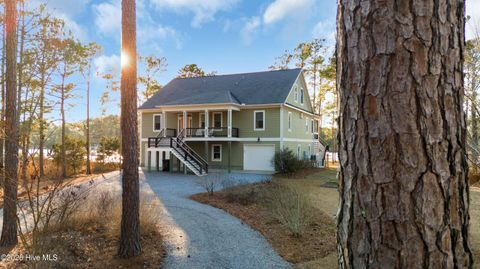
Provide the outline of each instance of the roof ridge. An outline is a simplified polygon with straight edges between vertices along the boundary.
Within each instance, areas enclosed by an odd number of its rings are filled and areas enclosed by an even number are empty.
[[[240,73],[222,74],[208,75],[204,76],[192,77],[184,77],[186,78],[179,77],[174,78],[176,79],[201,79],[218,77],[223,76],[245,75],[252,74],[269,73],[278,72],[282,72],[298,70],[302,70],[302,68],[293,68],[289,69],[285,69],[273,70],[260,71],[250,72]]]

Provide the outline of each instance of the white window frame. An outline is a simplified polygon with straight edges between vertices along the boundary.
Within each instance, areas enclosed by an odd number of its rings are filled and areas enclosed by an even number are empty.
[[[303,86],[300,91],[300,101],[303,106],[304,103],[304,98],[305,100],[304,96],[305,97]]]
[[[163,114],[153,114],[153,132],[160,132],[163,128],[162,124],[163,118]],[[158,115],[160,118],[160,129],[156,129],[155,126],[155,119]]]
[[[204,118],[203,119],[206,127],[206,118],[205,113],[199,113],[199,126],[197,127],[202,128],[202,114]]]
[[[223,128],[223,113],[221,112],[213,112],[212,117],[212,127],[215,128]],[[215,115],[217,115],[220,114],[220,120],[221,122],[220,127],[216,127],[215,124]]]
[[[311,132],[312,134],[315,133],[314,126],[315,128],[315,119],[312,119],[311,122]]]
[[[221,162],[222,160],[222,153],[223,149],[221,144],[212,144],[211,150],[211,154],[212,158],[211,156],[212,161],[217,162]],[[216,146],[220,147],[220,157],[219,159],[215,159],[214,154],[214,149]]]
[[[294,101],[298,103],[298,88],[295,84],[294,89]]]
[[[301,146],[299,143],[297,146],[297,159],[300,160],[301,160]]]
[[[264,131],[265,129],[266,124],[265,117],[265,110],[255,110],[253,114],[253,125],[254,131]],[[256,128],[256,114],[258,113],[261,112],[263,116],[263,128]]]
[[[291,132],[292,130],[292,112],[288,112],[288,131]]]
[[[306,129],[305,131],[308,135],[309,131],[309,120],[307,116],[305,119],[305,127]]]

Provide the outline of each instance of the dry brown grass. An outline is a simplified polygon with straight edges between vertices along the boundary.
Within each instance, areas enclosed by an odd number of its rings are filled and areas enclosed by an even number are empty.
[[[64,221],[50,226],[34,235],[30,233],[26,235],[27,243],[21,243],[15,248],[9,251],[10,254],[28,253],[37,255],[48,254],[58,254],[58,261],[18,262],[4,261],[0,263],[0,268],[132,268],[156,268],[160,267],[164,254],[161,237],[159,233],[158,205],[159,201],[151,197],[141,200],[140,210],[141,243],[144,251],[140,256],[130,259],[121,259],[116,256],[121,216],[121,200],[118,195],[103,191],[87,199],[84,204]],[[32,245],[33,235],[38,242]]]
[[[274,181],[270,182],[232,187],[225,191],[217,192],[212,195],[202,194],[193,195],[191,198],[197,201],[208,204],[224,210],[237,217],[261,233],[270,243],[277,252],[286,260],[293,263],[299,263],[318,259],[326,256],[334,250],[335,246],[334,224],[333,220],[319,210],[307,205],[304,196],[290,189],[279,185]],[[319,240],[310,240],[317,237]],[[296,193],[298,196],[292,195]]]

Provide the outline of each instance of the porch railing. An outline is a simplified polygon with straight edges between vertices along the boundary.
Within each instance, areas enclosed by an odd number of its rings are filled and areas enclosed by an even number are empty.
[[[207,137],[228,137],[228,127],[210,127],[206,130],[208,130]],[[186,131],[186,137],[205,137],[205,128],[187,128]],[[231,136],[234,137],[239,137],[239,128],[236,128],[232,127],[232,132]]]

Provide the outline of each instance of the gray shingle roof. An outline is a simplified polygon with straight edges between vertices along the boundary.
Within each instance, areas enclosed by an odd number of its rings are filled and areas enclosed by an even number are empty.
[[[207,77],[187,78],[175,78],[166,85],[157,93],[143,104],[139,109],[147,109],[154,108],[158,106],[179,105],[211,104],[228,103],[244,104],[248,105],[253,104],[275,104],[285,102],[290,90],[302,69],[291,69],[289,70],[269,71],[263,72],[223,75]]]

